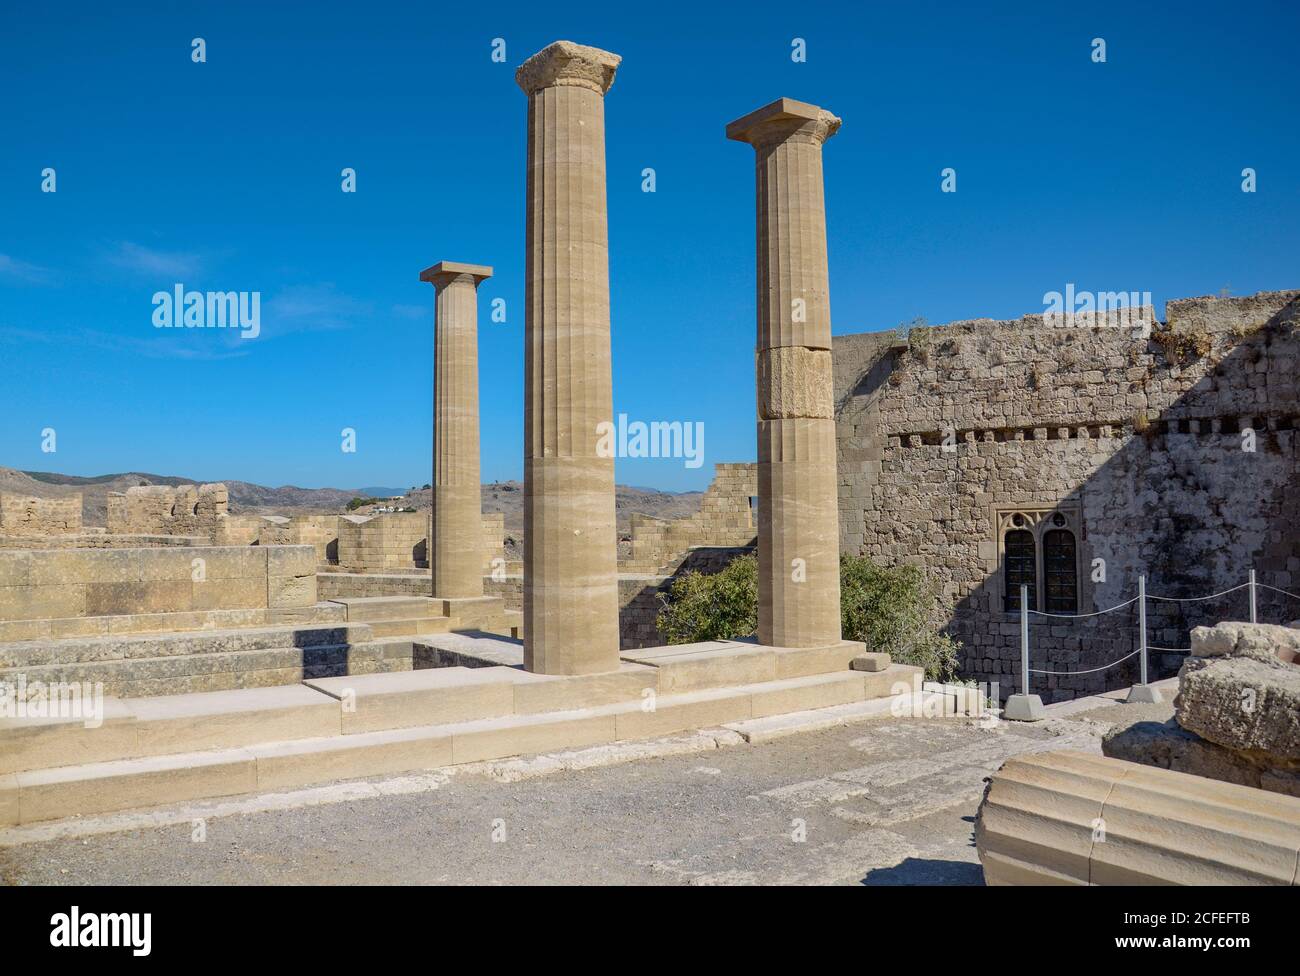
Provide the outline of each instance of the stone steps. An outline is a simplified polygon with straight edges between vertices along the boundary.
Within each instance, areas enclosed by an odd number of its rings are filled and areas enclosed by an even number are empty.
[[[150,717],[135,715],[135,742],[162,747],[167,742],[223,743],[213,749],[0,773],[0,822],[24,823],[305,785],[333,780],[379,775],[641,738],[880,696],[870,673],[838,672],[655,697],[651,704],[644,698],[561,711],[510,713],[399,728],[367,728],[374,723],[402,719],[422,696],[429,702],[429,685],[413,691],[406,702],[393,702],[397,681],[384,693],[375,689],[355,732],[298,737],[318,723],[330,723],[325,710],[306,700],[300,703],[266,697],[259,717],[251,706],[234,707],[234,697],[197,714],[180,702],[160,702]],[[491,700],[490,708],[508,707],[501,690],[538,685],[507,668],[477,668],[442,681],[472,689],[474,698]],[[249,727],[258,728],[268,715],[293,737],[255,743],[240,739]],[[906,680],[915,669],[893,664],[893,680]],[[124,737],[129,719],[113,727]],[[347,712],[330,705],[334,715],[346,720]],[[441,715],[464,712],[449,711],[445,698]],[[152,732],[140,737],[143,726],[151,726]]]
[[[457,625],[457,620],[445,617],[416,617],[386,620],[370,620],[365,625],[375,638],[427,635],[447,633],[452,627]]]
[[[341,623],[336,625],[300,627],[296,626],[245,628],[144,635],[123,635],[88,638],[69,638],[0,643],[0,670],[6,669],[103,662],[259,650],[290,646],[305,647],[365,642],[375,636],[367,625]]]
[[[442,602],[431,597],[383,596],[379,597],[355,597],[339,598],[331,601],[345,606],[348,621],[383,621],[399,619],[419,619],[445,616]]]
[[[622,660],[653,666],[659,670],[659,691],[665,694],[678,693],[848,669],[853,658],[865,652],[864,644],[847,641],[821,648],[787,648],[763,647],[747,642],[724,640],[626,651]]]
[[[342,624],[346,619],[345,608],[331,602],[319,602],[309,606],[274,609],[268,608],[186,611],[22,620],[0,620],[0,642],[10,642],[175,633],[185,631],[208,631],[232,628],[246,628],[285,625]]]
[[[44,768],[244,746],[270,740],[288,740],[341,733],[340,703],[300,683],[272,687],[122,700],[106,698],[102,725],[88,729],[81,720],[68,718],[40,721],[0,723],[6,747],[0,755],[0,774]]]
[[[0,671],[0,681],[13,681],[21,674],[30,686],[33,682],[103,683],[105,694],[133,698],[155,695],[171,695],[290,684],[309,678],[376,671],[410,670],[410,642],[370,641],[365,643],[278,647],[149,658],[135,658],[65,665],[60,664]]]
[[[382,677],[357,676],[309,682],[301,691],[322,697],[340,724],[336,735],[326,710],[309,698],[243,697],[182,696],[205,702],[159,701],[150,712],[104,723],[124,742],[134,733],[136,748],[170,749],[199,742],[213,748],[170,755],[109,759],[87,747],[78,752],[55,734],[26,753],[48,762],[80,757],[81,763],[0,773],[0,821],[23,823],[421,769],[640,738],[883,697],[897,681],[909,682],[918,670],[900,664],[876,673],[844,671],[800,676],[722,688],[646,696],[636,689],[650,681],[655,670],[632,665],[611,674],[586,676],[583,681],[531,674],[511,668],[436,669],[461,673],[432,678],[434,671]],[[253,743],[246,737],[267,724],[266,716],[282,738]],[[395,728],[383,726],[411,721],[423,710],[425,724]],[[562,706],[622,696],[621,700],[581,707]],[[457,693],[475,702],[474,708],[453,703]],[[331,729],[327,735],[307,735],[317,725]],[[517,707],[558,710],[510,711]],[[341,707],[350,698],[355,711]]]

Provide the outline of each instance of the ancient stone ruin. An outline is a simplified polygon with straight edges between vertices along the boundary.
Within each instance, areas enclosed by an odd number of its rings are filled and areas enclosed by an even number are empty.
[[[1185,660],[1180,673],[1175,717],[1163,723],[1140,722],[1111,729],[1102,743],[1107,756],[1300,797],[1300,628],[1246,623],[1225,623],[1193,630],[1191,655]]]
[[[1018,587],[1028,582],[1032,610],[1081,615],[1125,603],[1136,595],[1137,576],[1147,574],[1151,592],[1170,598],[1198,598],[1244,584],[1252,568],[1266,585],[1294,592],[1300,583],[1300,391],[1295,364],[1300,360],[1300,290],[1242,297],[1170,300],[1164,324],[1147,308],[1134,314],[1115,312],[1062,326],[1035,314],[1013,321],[979,320],[913,329],[907,337],[886,333],[836,336],[834,346],[841,548],[886,564],[914,561],[941,583],[951,606],[949,629],[962,642],[962,675],[1011,691],[1019,675]],[[1081,674],[1132,653],[1137,620],[1131,606],[1123,614],[1068,621],[1033,619],[1031,638],[1039,668],[1076,674],[1043,676],[1035,688],[1048,701],[1130,685],[1138,679],[1136,659],[1109,671]],[[1151,602],[1148,643],[1174,653],[1152,652],[1157,676],[1176,672],[1193,626],[1249,617],[1244,589],[1213,602]],[[1281,623],[1295,618],[1299,604],[1263,590],[1260,619]]]
[[[725,134],[755,151],[757,463],[721,464],[697,514],[678,520],[635,518],[619,540],[613,461],[600,436],[613,420],[604,111],[621,58],[599,49],[558,40],[522,63],[515,77],[527,100],[525,251],[523,560],[507,559],[502,516],[483,513],[479,461],[477,290],[492,268],[443,260],[418,275],[435,289],[432,512],[280,517],[231,514],[225,485],[140,486],[110,497],[106,531],[87,532],[78,500],[0,499],[0,690],[43,688],[47,707],[72,687],[100,702],[95,726],[62,711],[0,716],[0,825],[300,786],[725,726],[731,730],[789,714],[849,705],[876,714],[979,715],[985,689],[923,684],[923,670],[841,638],[840,552],[924,568],[945,594],[942,625],[962,642],[962,677],[987,683],[991,698],[1010,692],[1020,668],[1022,608],[1049,702],[1134,682],[1136,640],[1161,674],[1183,669],[1176,725],[1113,737],[1110,746],[1150,765],[1053,752],[1007,765],[989,787],[978,834],[990,881],[1295,880],[1300,835],[1291,829],[1300,737],[1295,628],[1221,623],[1251,614],[1278,621],[1287,589],[1300,585],[1297,291],[1170,302],[1164,324],[1148,308],[1063,320],[1041,316],[832,337],[822,152],[842,121],[822,107],[781,97],[730,123]],[[652,620],[672,575],[756,550],[759,559],[756,636],[663,647]],[[1143,822],[1282,827],[1247,851],[1199,861],[1177,845],[1141,846]],[[1145,636],[1134,637],[1130,593],[1140,577],[1155,585]],[[1098,848],[1084,824],[1105,812],[1124,842]],[[1236,586],[1253,570],[1267,588],[1248,591]]]

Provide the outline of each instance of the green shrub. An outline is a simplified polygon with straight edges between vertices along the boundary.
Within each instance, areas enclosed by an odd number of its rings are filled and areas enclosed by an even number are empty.
[[[938,629],[942,618],[938,589],[916,566],[880,567],[864,557],[842,556],[841,561],[841,625],[844,639],[865,641],[872,650],[889,653],[896,662],[924,667],[928,680],[949,680],[958,667],[958,642]],[[757,628],[757,558],[751,554],[734,559],[722,572],[706,575],[691,570],[674,579],[656,623],[670,644],[754,636]]]
[[[959,664],[957,653],[960,646],[952,637],[940,631],[941,605],[937,586],[916,566],[879,567],[867,557],[841,556],[841,614],[843,639],[865,641],[871,650],[889,653],[895,662],[924,667],[927,679],[946,680],[953,676]]]
[[[754,636],[757,628],[757,558],[753,555],[744,555],[735,559],[719,573],[706,575],[695,571],[688,571],[673,579],[668,595],[661,595],[664,605],[657,619],[658,628],[671,644]]]

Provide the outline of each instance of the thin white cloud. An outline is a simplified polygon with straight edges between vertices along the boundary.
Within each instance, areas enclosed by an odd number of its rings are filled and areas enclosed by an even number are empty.
[[[262,310],[263,335],[277,336],[295,332],[348,329],[356,326],[373,316],[372,306],[341,292],[331,283],[289,286],[267,299]]]
[[[5,254],[0,254],[0,277],[32,284],[42,284],[51,280],[53,273],[48,269],[17,259]]]
[[[158,276],[179,280],[198,273],[202,263],[196,254],[165,252],[127,241],[117,243],[107,257],[108,262],[116,268],[141,275]]]
[[[66,331],[42,331],[13,327],[0,327],[0,340],[25,343],[87,347],[113,352],[126,353],[152,359],[175,359],[205,361],[223,360],[245,356],[256,350],[221,342],[191,341],[196,338],[203,340],[220,338],[204,330],[152,330],[145,336],[119,335],[98,330],[74,328]]]

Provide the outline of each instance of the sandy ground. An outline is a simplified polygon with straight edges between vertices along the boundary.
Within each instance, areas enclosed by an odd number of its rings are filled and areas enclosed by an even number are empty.
[[[982,884],[973,839],[974,818],[987,776],[1016,753],[1065,748],[1099,753],[1100,734],[1115,720],[1168,718],[1170,707],[1110,705],[1033,725],[1002,722],[990,729],[970,720],[888,719],[799,734],[757,745],[685,746],[693,752],[576,770],[564,767],[583,756],[527,759],[317,788],[295,795],[170,808],[155,820],[136,814],[74,821],[40,831],[11,829],[0,840],[0,880],[8,884],[885,884]]]

